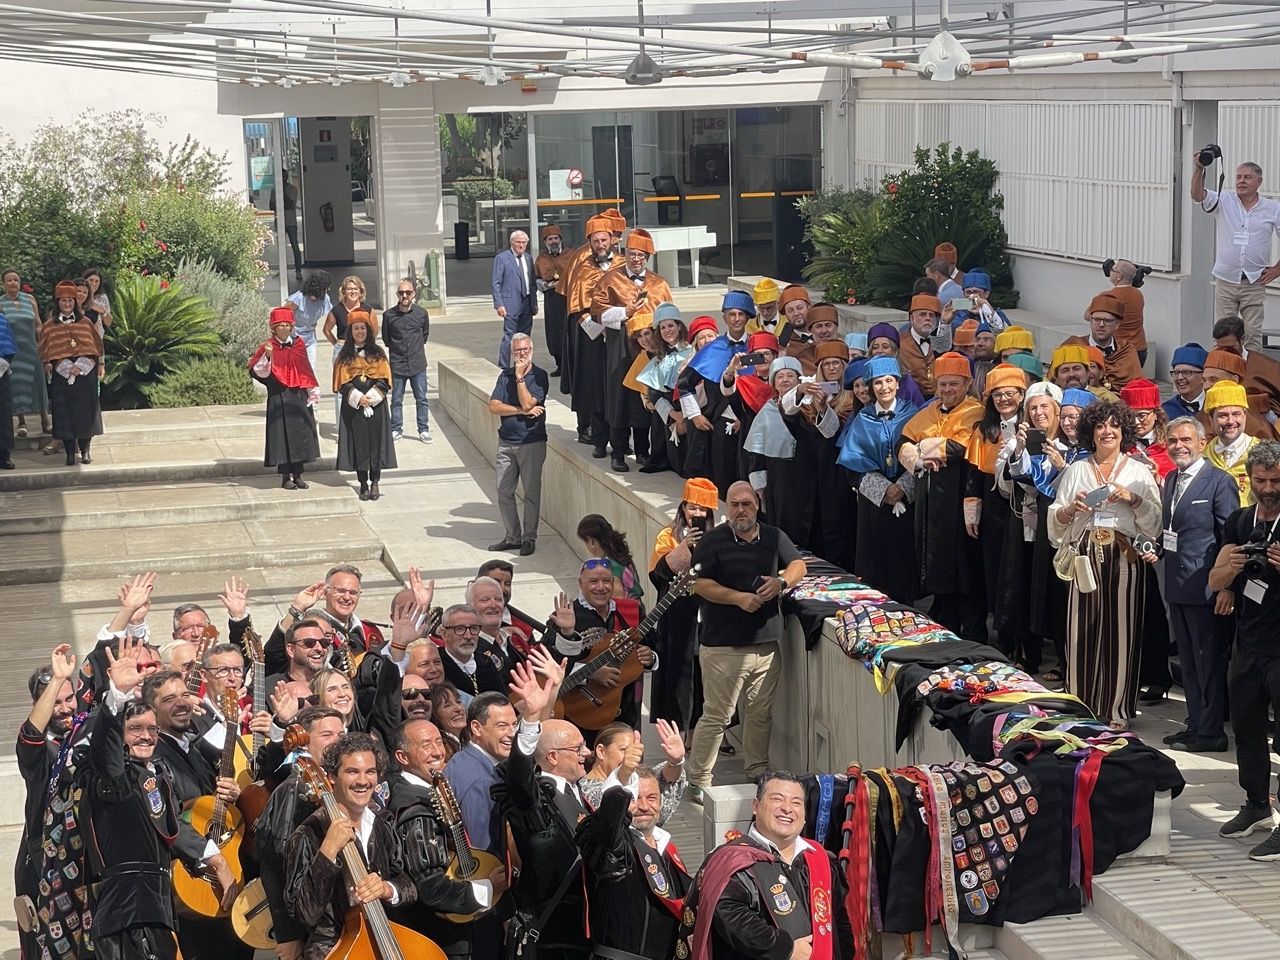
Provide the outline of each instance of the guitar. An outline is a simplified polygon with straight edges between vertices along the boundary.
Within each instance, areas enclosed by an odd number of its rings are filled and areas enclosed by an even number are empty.
[[[617,718],[622,694],[626,687],[642,675],[643,669],[636,654],[636,648],[653,629],[669,607],[678,599],[690,593],[699,568],[695,565],[674,579],[666,593],[637,626],[613,633],[605,634],[593,644],[586,660],[581,662],[565,679],[561,685],[555,711],[555,717],[569,719],[582,730],[598,730]],[[617,667],[621,674],[614,688],[599,695],[588,689],[587,684],[600,670],[607,667]],[[588,637],[599,635],[598,630],[583,632]]]
[[[350,906],[344,920],[340,938],[325,960],[406,960],[409,956],[415,960],[447,960],[446,955],[433,941],[415,931],[389,921],[381,900]],[[329,779],[314,758],[302,753],[295,761],[301,783],[316,797],[331,821],[344,815],[333,792]],[[368,874],[363,853],[357,840],[352,839],[342,850],[341,857],[347,887],[358,885]]]
[[[190,809],[190,825],[205,838],[213,841],[226,860],[238,885],[242,880],[239,850],[243,829],[242,817],[236,808],[215,795],[206,795],[196,799]],[[201,871],[193,875],[178,859],[173,863],[173,888],[178,900],[190,912],[211,918],[227,915],[220,905],[220,895],[211,872]],[[230,778],[234,775],[233,759],[238,732],[239,710],[238,699],[234,690],[228,689],[219,694],[218,704],[226,729],[218,776]]]
[[[237,751],[237,781],[241,787],[241,794],[236,804],[250,827],[255,823],[265,807],[271,792],[265,785],[262,772],[252,769],[250,763],[245,762],[242,769],[239,760],[244,758],[243,748]],[[252,666],[252,717],[267,709],[266,676],[261,638],[249,626],[244,633],[244,647]],[[265,740],[265,736],[255,731],[252,735],[251,757],[254,765]]]
[[[241,941],[259,950],[273,950],[277,945],[274,935],[273,920],[261,878],[252,880],[237,897],[232,907],[231,918],[234,931]]]
[[[431,804],[437,817],[448,833],[450,846],[454,849],[454,855],[446,871],[446,875],[453,879],[470,881],[487,878],[492,872],[504,866],[498,858],[487,852],[472,849],[466,833],[461,812],[451,786],[442,772],[435,772],[431,779]],[[466,923],[474,919],[474,915],[442,913],[443,918],[454,923]]]
[[[216,627],[211,624],[207,624],[200,638],[195,644],[196,649],[193,664],[187,674],[186,679],[187,696],[194,701],[199,701],[202,695],[204,679],[203,674],[203,660],[210,646],[217,640],[219,635]]]

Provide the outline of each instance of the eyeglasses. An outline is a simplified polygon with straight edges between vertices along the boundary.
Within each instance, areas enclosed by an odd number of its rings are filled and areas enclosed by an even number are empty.
[[[481,632],[481,628],[479,624],[473,625],[456,625],[446,626],[442,628],[444,631],[451,632],[454,636],[459,637],[470,635],[478,636]]]
[[[296,645],[300,645],[305,648],[309,649],[332,643],[335,637],[335,634],[326,634],[322,637],[318,637],[294,638],[292,642]]]
[[[338,588],[330,587],[328,589],[328,593],[335,596],[344,596],[357,597],[361,595],[361,590],[359,589]]]
[[[1003,400],[1016,399],[1022,395],[1024,391],[1019,390],[1015,388],[1005,388],[992,391],[992,398],[999,400]]]
[[[307,696],[298,698],[298,705],[300,709],[307,706],[318,706],[320,701],[319,695],[314,694]]]
[[[177,630],[177,632],[183,634],[193,632],[202,632],[210,625],[207,621],[203,623],[188,624],[181,626]]]
[[[402,699],[408,701],[413,701],[420,698],[425,699],[430,698],[430,689],[416,688],[402,690],[401,695]]]
[[[1188,379],[1203,373],[1199,370],[1181,370],[1175,369],[1170,371],[1170,377],[1173,379]]]
[[[1135,417],[1138,419],[1156,418],[1156,411],[1152,409],[1139,409],[1134,411]]]
[[[241,666],[224,666],[213,668],[207,668],[205,672],[219,679],[225,679],[232,676],[241,677],[245,676],[245,668]]]
[[[606,558],[589,558],[581,564],[581,571],[585,571],[599,569],[611,568],[611,562]]]

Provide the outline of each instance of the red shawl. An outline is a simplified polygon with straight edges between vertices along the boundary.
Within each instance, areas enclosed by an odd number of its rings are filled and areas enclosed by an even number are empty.
[[[306,348],[300,337],[294,336],[288,345],[275,341],[271,359],[271,374],[283,387],[307,389],[316,388],[318,384],[309,361]],[[248,365],[251,370],[263,356],[266,344],[264,342],[249,361]]]

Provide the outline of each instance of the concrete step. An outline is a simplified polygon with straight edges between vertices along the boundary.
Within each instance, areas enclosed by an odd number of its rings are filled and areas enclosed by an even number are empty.
[[[128,527],[107,535],[79,530],[56,534],[19,534],[5,538],[0,564],[0,585],[55,582],[71,578],[123,578],[139,571],[155,569],[166,572],[217,569],[234,570],[283,564],[325,563],[337,553],[350,562],[381,559],[382,544],[360,517],[347,515],[293,518],[283,522],[270,519],[250,519]]]
[[[17,469],[0,473],[0,494],[26,490],[96,486],[117,486],[147,483],[171,483],[234,477],[276,477],[273,469],[262,466],[262,441],[231,441],[216,445],[202,444],[203,449],[190,451],[164,462],[149,462],[143,455],[149,447],[119,448],[121,457],[137,454],[136,459],[121,463],[111,462],[108,458],[114,450],[93,448],[94,464],[66,466],[61,456],[42,457],[38,454],[22,455],[16,451],[13,458]],[[336,457],[327,456],[307,465],[306,479],[336,470]],[[244,444],[254,442],[257,451],[239,450],[233,455],[223,455],[218,448],[226,443]]]
[[[1075,960],[1085,957],[1095,960],[1153,960],[1152,956],[1126,940],[1099,918],[1090,908],[1083,913],[1071,916],[1048,917],[1026,924],[1006,924],[996,932],[995,945],[1010,960]]]
[[[307,492],[282,490],[275,475],[182,482],[133,484],[122,487],[39,488],[10,493],[5,496],[6,520],[0,527],[0,536],[130,528],[222,521],[275,520],[294,517],[359,515],[359,502],[352,488],[335,472],[311,477]]]
[[[1163,960],[1272,960],[1280,950],[1280,932],[1258,919],[1243,905],[1225,896],[1187,870],[1170,864],[1136,864],[1114,869],[1095,879],[1093,913],[1125,938],[1151,956]],[[1256,884],[1258,895],[1274,902],[1275,888],[1273,880],[1268,884]]]

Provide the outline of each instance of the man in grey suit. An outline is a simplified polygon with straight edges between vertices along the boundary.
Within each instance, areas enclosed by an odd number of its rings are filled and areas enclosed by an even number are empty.
[[[1189,718],[1187,729],[1163,738],[1165,743],[1191,752],[1223,752],[1229,747],[1223,728],[1226,679],[1226,654],[1214,613],[1229,614],[1230,609],[1214,610],[1230,601],[1230,593],[1215,595],[1208,589],[1208,575],[1215,562],[1225,523],[1240,501],[1235,479],[1203,458],[1206,439],[1203,425],[1193,417],[1179,417],[1168,425],[1166,437],[1168,453],[1178,469],[1165,477],[1163,495],[1162,534],[1165,598],[1180,660]]]
[[[529,239],[524,231],[516,230],[510,235],[510,248],[495,256],[491,277],[493,304],[496,313],[503,321],[503,333],[498,356],[498,366],[505,369],[510,366],[510,341],[516,333],[531,334],[533,317],[537,315],[537,291],[533,260],[527,250]]]

